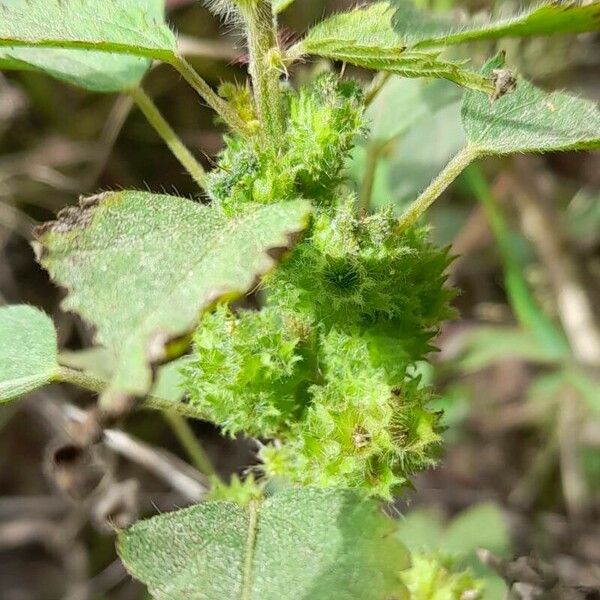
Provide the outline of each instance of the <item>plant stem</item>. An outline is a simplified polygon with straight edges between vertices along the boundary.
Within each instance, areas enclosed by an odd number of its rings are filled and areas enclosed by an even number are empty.
[[[376,98],[386,84],[389,80],[391,76],[391,72],[379,72],[373,79],[371,83],[365,91],[364,101],[365,107],[369,107]]]
[[[276,144],[284,134],[284,125],[283,101],[280,86],[280,73],[276,65],[279,50],[277,42],[276,19],[273,13],[271,0],[261,0],[253,7],[243,12],[247,28],[249,55],[249,69],[253,84],[257,114],[269,141]]]
[[[202,189],[205,189],[206,183],[206,173],[202,166],[194,157],[164,118],[150,97],[146,94],[142,88],[135,88],[129,92],[131,96],[146,118],[160,136],[165,142],[171,151],[194,180]]]
[[[93,392],[100,393],[106,388],[106,382],[100,378],[69,367],[60,366],[55,376],[55,380],[59,382],[68,383]]]
[[[376,173],[381,150],[381,145],[376,142],[369,142],[366,147],[365,167],[361,185],[359,209],[359,215],[364,216],[368,215],[371,206],[372,196]]]
[[[217,474],[210,460],[186,419],[182,416],[172,411],[163,411],[163,415],[182,447],[185,449],[192,464],[197,470],[208,476]]]
[[[400,218],[398,229],[402,231],[413,225],[419,218],[435,201],[468,165],[478,157],[479,153],[477,149],[467,146],[458,153],[438,176],[431,183],[427,188],[408,208]]]
[[[100,394],[107,388],[107,381],[94,375],[87,373],[65,366],[60,366],[54,376],[53,381],[61,383],[66,383]],[[175,403],[166,399],[151,395],[147,395],[142,402],[142,408],[164,411],[176,412],[181,415],[190,417],[201,418],[197,411],[190,411],[184,403]]]
[[[241,118],[234,108],[226,101],[216,94],[208,84],[193,68],[183,57],[177,56],[171,62],[172,65],[206,102],[212,109],[216,111],[226,124],[233,130],[245,136],[251,135],[247,125]]]

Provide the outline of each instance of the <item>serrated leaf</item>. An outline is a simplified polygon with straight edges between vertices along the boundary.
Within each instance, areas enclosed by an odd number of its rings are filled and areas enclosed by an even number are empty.
[[[469,146],[480,154],[501,154],[562,151],[600,148],[600,111],[595,103],[560,92],[547,93],[537,88],[525,80],[519,79],[515,90],[492,103],[484,95],[470,92],[465,94],[462,112],[462,118]],[[483,75],[490,75],[493,71],[504,67],[504,56],[500,54],[486,63],[482,70]]]
[[[96,327],[96,341],[116,354],[115,371],[108,389],[108,397],[115,393],[137,396],[145,395],[152,385],[152,367],[164,362],[166,344],[191,332],[202,312],[220,299],[239,296],[249,290],[257,278],[273,266],[274,260],[267,254],[269,250],[290,247],[290,237],[306,227],[310,208],[308,202],[300,200],[277,205],[254,206],[234,217],[228,217],[216,206],[206,206],[181,198],[141,192],[114,192],[82,200],[79,207],[69,207],[60,213],[57,220],[44,226],[40,232],[37,248],[39,260],[56,282],[68,288],[70,292],[63,304],[65,309],[75,311]]]
[[[290,50],[291,55],[312,54],[346,62],[366,68],[396,73],[404,77],[431,77],[447,79],[464,86],[487,92],[492,90],[490,82],[478,74],[463,68],[463,63],[439,59],[439,51],[414,51],[407,47],[406,41],[394,30],[392,20],[394,13],[393,6],[387,1],[353,9],[348,12],[338,14],[326,19],[311,29],[303,40]]]
[[[31,306],[23,305],[0,307],[0,403],[9,401],[49,383],[55,375],[58,368],[57,355],[57,341],[56,332],[51,319],[43,312]]]
[[[245,508],[229,502],[209,502],[184,510],[142,521],[119,535],[118,546],[120,556],[130,572],[146,584],[155,600],[324,600],[386,600],[407,598],[400,572],[409,566],[409,557],[403,545],[394,534],[396,524],[382,514],[376,502],[359,498],[353,491],[305,488],[278,493],[260,503],[256,502]]]
[[[174,36],[164,21],[164,0],[32,0],[0,0],[0,69],[32,69],[42,71],[63,81],[97,92],[111,92],[136,87],[150,65],[150,59],[169,60],[175,53],[176,44]]]
[[[327,18],[310,30],[305,38],[289,51],[291,55],[314,54],[372,69],[394,72],[404,77],[431,77],[447,79],[465,87],[486,92],[490,91],[489,80],[463,67],[464,63],[440,59],[439,54],[446,46],[481,39],[493,39],[503,37],[524,37],[557,33],[576,33],[600,29],[600,2],[595,1],[588,5],[547,3],[511,18],[482,23],[456,24],[449,18],[422,11],[406,0],[384,0]]]
[[[290,5],[294,3],[295,0],[273,0],[273,10],[275,14],[278,14],[282,12],[287,9]]]
[[[424,48],[438,47],[480,40],[510,37],[524,37],[555,34],[577,33],[600,30],[600,2],[596,1],[587,4],[576,2],[545,2],[511,17],[481,22],[473,21],[465,23],[454,22],[450,17],[435,15],[419,9],[409,0],[391,0],[398,8],[394,18],[394,28],[398,35],[412,48]]]

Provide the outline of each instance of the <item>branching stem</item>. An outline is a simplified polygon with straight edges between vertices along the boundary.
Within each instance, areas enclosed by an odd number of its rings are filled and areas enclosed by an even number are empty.
[[[205,190],[206,180],[206,174],[202,166],[194,157],[165,119],[152,100],[145,92],[142,88],[136,88],[130,91],[131,96],[146,118],[160,136],[165,142],[171,151],[181,164],[192,177],[199,187]]]
[[[107,388],[107,381],[99,377],[65,366],[60,366],[54,377],[54,382],[66,383],[100,394]],[[196,412],[188,411],[185,404],[180,402],[175,403],[166,399],[150,395],[144,398],[140,407],[156,410],[176,412],[181,415],[201,418]]]
[[[399,225],[399,230],[402,231],[413,225],[419,218],[435,201],[470,163],[479,156],[479,151],[475,148],[467,146],[457,154],[445,168],[431,183],[426,189],[408,208],[400,218]]]
[[[226,124],[233,130],[245,136],[250,135],[249,128],[234,108],[226,101],[213,91],[209,85],[182,56],[177,56],[171,62],[172,66],[177,69],[186,81],[190,84],[212,109],[216,111]]]

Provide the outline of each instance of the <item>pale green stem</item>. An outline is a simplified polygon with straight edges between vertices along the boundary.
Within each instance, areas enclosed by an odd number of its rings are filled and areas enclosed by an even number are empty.
[[[361,185],[359,209],[359,215],[364,216],[368,215],[371,206],[372,196],[376,173],[381,150],[381,145],[372,140],[366,147],[366,156],[365,167]]]
[[[207,476],[216,475],[216,472],[210,460],[190,426],[185,417],[172,411],[163,411],[163,415],[181,445],[185,450],[193,466],[200,472]]]
[[[280,72],[277,67],[277,63],[280,52],[277,42],[276,18],[273,14],[271,0],[262,0],[253,8],[243,13],[246,22],[249,53],[249,69],[252,79],[257,113],[268,139],[276,145],[283,135],[285,126],[282,95],[280,87]]]
[[[53,377],[53,381],[62,383],[66,383],[100,394],[107,388],[107,381],[94,375],[64,366],[60,366]],[[186,416],[201,418],[195,411],[190,411],[185,403],[177,403],[152,395],[147,395],[141,402],[141,408],[165,411],[171,411]]]
[[[205,190],[206,184],[206,173],[202,166],[194,157],[164,118],[150,97],[146,94],[142,88],[136,88],[129,91],[131,96],[148,121],[167,145],[171,151],[181,164],[192,177],[199,187]]]
[[[365,90],[364,103],[366,107],[370,106],[384,87],[390,78],[392,74],[389,72],[379,72],[373,79],[369,87]]]
[[[96,376],[73,369],[69,367],[60,366],[55,376],[55,381],[68,383],[87,390],[97,393],[101,393],[106,387],[106,381]]]
[[[400,218],[398,227],[401,232],[415,224],[419,218],[435,201],[470,163],[480,155],[477,149],[467,146],[460,151],[443,170],[431,183],[423,193],[412,203]]]
[[[208,84],[193,68],[183,57],[177,56],[171,61],[172,66],[177,69],[186,81],[190,84],[212,109],[216,111],[226,124],[233,130],[245,136],[250,135],[249,128],[234,108],[226,101],[215,93]]]

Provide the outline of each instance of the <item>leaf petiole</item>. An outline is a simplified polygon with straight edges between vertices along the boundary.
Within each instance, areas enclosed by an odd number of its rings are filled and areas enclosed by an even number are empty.
[[[398,226],[399,231],[403,231],[414,224],[419,218],[435,201],[470,163],[477,159],[480,155],[480,151],[476,148],[471,146],[467,146],[459,151],[456,155],[444,169],[409,207],[400,218]]]
[[[168,61],[182,76],[188,83],[206,102],[212,109],[216,111],[219,115],[230,128],[238,133],[248,137],[251,133],[250,129],[231,105],[217,94],[212,89],[209,85],[183,57],[175,55]]]
[[[100,377],[62,365],[60,365],[54,374],[53,381],[57,383],[67,383],[95,393],[101,394],[108,386],[108,382]],[[140,408],[165,411],[175,411],[183,416],[198,417],[197,413],[191,412],[187,413],[184,404],[180,402],[174,403],[166,399],[151,395],[147,395],[143,400],[140,406]]]
[[[162,413],[164,418],[188,456],[191,462],[196,469],[203,474],[209,476],[217,474],[213,465],[210,459],[184,416],[176,412],[167,410]]]
[[[128,92],[151,125],[167,145],[173,154],[192,177],[201,189],[205,189],[206,183],[206,174],[204,168],[194,157],[165,119],[152,100],[141,87],[137,87]]]

